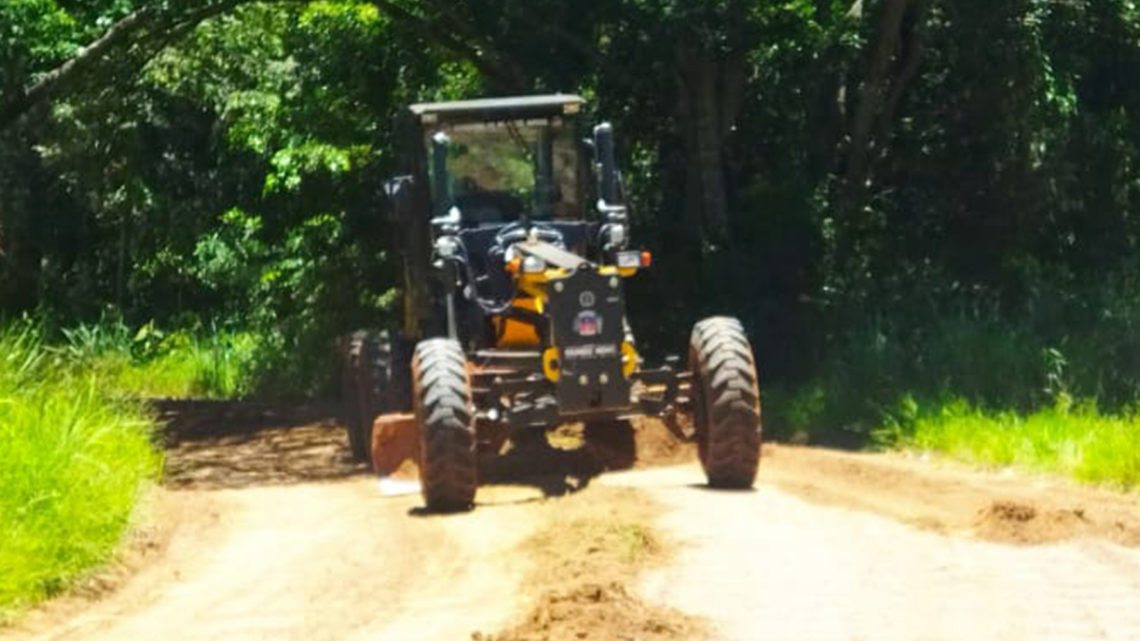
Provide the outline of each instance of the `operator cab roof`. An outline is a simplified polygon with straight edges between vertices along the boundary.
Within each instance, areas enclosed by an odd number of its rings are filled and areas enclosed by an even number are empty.
[[[568,94],[545,95],[413,104],[410,109],[421,123],[432,124],[442,121],[455,123],[468,122],[520,120],[540,118],[548,118],[579,113],[585,100],[579,96]]]

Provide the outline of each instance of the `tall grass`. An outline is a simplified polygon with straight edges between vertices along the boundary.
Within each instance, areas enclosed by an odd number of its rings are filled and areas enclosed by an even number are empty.
[[[926,449],[985,464],[1011,465],[1066,474],[1081,480],[1130,487],[1140,486],[1140,420],[1136,413],[1140,391],[1140,280],[1116,280],[1075,291],[1052,291],[1045,288],[1025,308],[962,304],[955,308],[910,306],[870,316],[841,330],[809,383],[769,391],[764,398],[768,432],[775,438],[858,447],[874,444]]]
[[[959,459],[991,465],[1014,466],[1040,471],[1061,473],[1084,481],[1131,489],[1140,487],[1140,417],[1132,412],[1114,416],[1102,414],[1091,402],[1072,408],[1066,397],[1061,396],[1055,406],[1024,414],[1013,411],[987,411],[961,399],[951,399],[923,407],[911,399],[905,399],[897,417],[889,419],[876,434],[877,440],[886,445],[943,453]]]
[[[1064,332],[1062,327],[1033,327],[1034,317],[1018,322],[1002,318],[996,311],[928,314],[910,322],[888,317],[875,318],[850,327],[836,339],[809,382],[769,391],[768,415],[775,435],[790,437],[800,432],[814,441],[868,443],[871,432],[893,413],[901,399],[908,394],[923,399],[962,398],[977,406],[1030,412],[1053,405],[1058,392],[1076,398],[1093,399],[1109,413],[1121,413],[1140,400],[1140,330],[1140,304],[1135,304],[1096,322],[1073,323],[1074,328]]]
[[[142,486],[160,473],[161,457],[152,445],[153,422],[140,403],[108,397],[98,375],[76,369],[58,352],[45,348],[36,329],[25,326],[0,330],[0,620],[21,607],[55,593],[93,566],[108,560],[129,523]]]
[[[63,331],[65,341],[60,349],[73,369],[92,372],[101,379],[106,389],[117,394],[148,398],[233,398],[247,395],[253,389],[254,361],[259,344],[252,334],[222,331],[215,328],[208,332],[183,331],[166,333],[149,324],[133,332],[121,323],[105,321],[97,324],[81,325]]]

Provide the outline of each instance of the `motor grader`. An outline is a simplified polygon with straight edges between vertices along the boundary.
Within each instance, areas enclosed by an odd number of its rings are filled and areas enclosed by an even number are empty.
[[[674,356],[657,367],[646,367],[627,318],[624,282],[651,266],[650,253],[630,248],[630,221],[615,153],[613,128],[605,123],[586,130],[580,121],[585,101],[573,94],[415,104],[406,113],[406,173],[384,183],[391,219],[397,232],[403,263],[403,327],[387,331],[357,331],[344,344],[344,397],[351,452],[386,474],[406,455],[417,459],[422,495],[430,511],[456,511],[473,507],[482,456],[496,456],[507,446],[544,439],[547,432],[565,423],[582,423],[586,446],[598,445],[611,453],[610,467],[629,466],[635,454],[631,417],[656,416],[678,438],[696,443],[709,486],[741,489],[753,484],[760,456],[761,419],[755,359],[740,322],[718,316],[697,322],[689,340],[687,369]]]

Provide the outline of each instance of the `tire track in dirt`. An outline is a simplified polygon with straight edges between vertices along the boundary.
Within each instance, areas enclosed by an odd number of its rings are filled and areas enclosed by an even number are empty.
[[[255,433],[206,419],[170,448],[167,484],[180,490],[158,490],[159,513],[174,516],[158,551],[147,552],[137,572],[94,601],[63,609],[49,605],[0,638],[83,641],[236,639],[375,640],[468,639],[475,631],[494,639],[690,638],[703,627],[686,613],[710,619],[715,640],[900,639],[1140,639],[1140,551],[1112,543],[1140,544],[1140,498],[1081,488],[1053,479],[976,471],[882,455],[856,455],[796,448],[767,448],[756,492],[713,492],[700,487],[704,477],[697,465],[645,469],[593,479],[581,474],[579,455],[552,450],[540,458],[521,454],[500,473],[543,472],[527,484],[480,487],[476,512],[444,517],[421,517],[419,497],[381,498],[372,479],[344,460],[343,433],[328,424],[299,423],[285,428],[259,425]],[[676,552],[650,555],[660,565],[643,578],[644,564],[604,561],[644,525],[646,540],[680,543]],[[692,459],[691,448],[660,442],[664,431],[643,421],[637,434],[644,464]],[[536,548],[532,536],[551,540]],[[994,540],[1038,545],[1007,546]]]
[[[763,466],[757,491],[721,494],[692,486],[700,477],[695,465],[610,477],[606,482],[639,488],[664,507],[658,527],[681,542],[676,564],[648,575],[641,589],[651,603],[679,608],[714,621],[716,641],[897,639],[1037,641],[1041,640],[1140,639],[1140,551],[1093,538],[1033,546],[1012,546],[924,531],[870,512],[809,502],[766,482]],[[848,491],[874,491],[849,478]]]
[[[515,612],[515,595],[525,564],[507,554],[535,525],[525,505],[512,502],[533,496],[533,492],[494,488],[479,511],[457,518],[412,516],[420,497],[380,498],[371,478],[356,481],[218,491],[210,496],[220,515],[216,531],[208,527],[192,533],[201,545],[176,537],[163,559],[73,620],[13,632],[18,636],[46,641],[59,639],[93,641],[154,638],[175,641],[267,639],[343,640],[388,638],[406,640],[464,639],[477,629],[501,626]],[[166,500],[178,501],[182,492],[173,492]]]

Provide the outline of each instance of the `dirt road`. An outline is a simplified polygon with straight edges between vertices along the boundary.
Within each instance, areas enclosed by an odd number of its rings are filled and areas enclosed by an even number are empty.
[[[481,489],[477,511],[443,518],[418,514],[419,497],[381,498],[372,479],[344,461],[341,431],[311,418],[218,419],[207,416],[176,431],[171,443],[167,488],[157,494],[157,513],[165,524],[139,569],[96,598],[67,598],[34,613],[0,638],[88,641],[215,639],[460,640],[513,628],[506,638],[571,639],[630,609],[633,599],[704,617],[709,638],[721,640],[909,639],[1140,639],[1140,499],[1073,487],[1067,483],[1004,473],[982,473],[915,460],[779,448],[768,450],[755,492],[720,493],[704,490],[696,465],[656,467],[592,479],[556,456],[543,464],[551,474],[496,479],[500,484]],[[518,545],[568,511],[612,519],[632,495],[657,506],[650,525],[673,550],[660,567],[619,566],[593,601],[616,589],[626,598],[608,614],[588,608],[590,619],[548,619],[535,629],[517,627],[541,598],[534,578],[566,571],[568,559],[528,557]],[[694,628],[641,622],[646,634],[606,631],[607,638],[688,638]],[[689,455],[654,440],[645,449],[661,462]]]
[[[346,482],[219,491],[205,501],[177,494],[165,500],[188,503],[180,509],[207,509],[212,523],[176,532],[163,559],[130,582],[125,589],[69,622],[31,636],[38,639],[132,640],[137,639],[191,640],[316,639],[466,639],[474,629],[500,627],[515,610],[513,600],[479,599],[475,595],[514,595],[524,563],[508,553],[528,531],[533,520],[522,505],[491,506],[460,519],[422,518],[408,514],[419,498],[381,500],[369,480]]]
[[[814,504],[765,483],[747,495],[712,493],[684,485],[692,478],[682,470],[664,469],[622,479],[660,502],[667,510],[659,525],[679,539],[681,549],[674,564],[649,576],[641,585],[647,598],[706,617],[715,624],[714,638],[723,641],[792,640],[1026,640],[1140,639],[1140,551],[1093,539],[1034,547],[1016,547],[927,532],[872,514]]]

